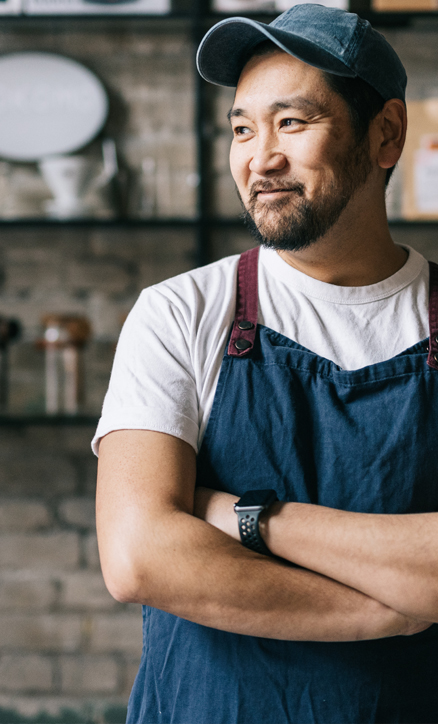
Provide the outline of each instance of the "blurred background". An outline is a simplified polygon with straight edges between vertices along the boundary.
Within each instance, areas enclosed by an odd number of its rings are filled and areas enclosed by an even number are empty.
[[[0,0],[0,724],[122,723],[141,652],[141,607],[116,603],[105,590],[99,567],[94,521],[96,461],[89,448],[109,378],[116,341],[123,321],[142,288],[197,266],[249,248],[252,243],[239,218],[239,206],[228,167],[230,133],[226,116],[233,99],[233,90],[208,86],[195,74],[194,51],[204,32],[226,14],[246,15],[267,22],[295,3],[290,0],[139,0],[105,2],[82,0]],[[391,184],[387,203],[394,241],[411,245],[431,260],[438,260],[438,0],[326,0],[323,4],[355,10],[382,31],[399,54],[407,69],[410,124],[406,152]]]

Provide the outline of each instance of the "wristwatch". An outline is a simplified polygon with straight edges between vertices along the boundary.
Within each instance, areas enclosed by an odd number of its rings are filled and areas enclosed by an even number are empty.
[[[240,536],[242,544],[254,551],[266,555],[272,555],[261,536],[259,530],[259,518],[262,512],[268,509],[271,504],[278,500],[275,490],[269,489],[267,490],[257,490],[247,491],[233,507],[238,517],[238,523]]]

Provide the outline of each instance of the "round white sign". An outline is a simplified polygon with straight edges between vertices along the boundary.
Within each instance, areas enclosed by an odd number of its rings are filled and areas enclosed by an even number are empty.
[[[0,56],[0,156],[6,159],[21,161],[37,161],[47,156],[69,153],[78,150],[92,140],[104,125],[108,112],[108,98],[102,83],[92,72],[77,62],[65,57],[49,53],[37,52],[25,52]]]

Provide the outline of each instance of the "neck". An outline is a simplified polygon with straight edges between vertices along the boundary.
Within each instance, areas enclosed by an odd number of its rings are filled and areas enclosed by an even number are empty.
[[[278,251],[279,255],[294,268],[320,281],[341,286],[363,286],[377,283],[396,273],[406,262],[408,254],[404,249],[395,245],[391,237],[387,221],[384,197],[371,199],[352,199],[348,206],[341,215],[338,221],[326,235],[307,248],[297,251]]]

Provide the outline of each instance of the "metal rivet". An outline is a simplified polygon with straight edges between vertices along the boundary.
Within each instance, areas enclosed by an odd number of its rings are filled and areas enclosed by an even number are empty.
[[[438,364],[438,354],[434,354],[433,357],[436,363],[437,362]]]
[[[238,338],[240,339],[237,339],[235,343],[234,343],[236,348],[240,351],[242,351],[248,349],[252,346],[250,342],[242,338]]]
[[[243,320],[244,321],[239,322],[238,327],[241,330],[248,330],[253,328],[254,326],[254,324],[252,322]]]

